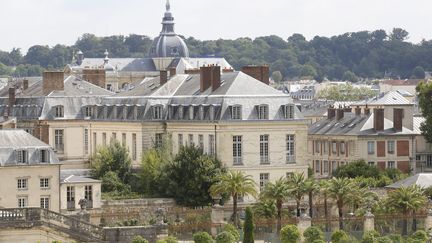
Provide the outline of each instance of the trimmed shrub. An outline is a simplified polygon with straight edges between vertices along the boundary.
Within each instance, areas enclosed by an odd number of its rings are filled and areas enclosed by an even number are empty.
[[[387,236],[388,238],[392,240],[393,243],[404,243],[404,241],[401,235],[395,234],[391,234]]]
[[[377,231],[371,230],[373,231],[368,231],[363,234],[362,241],[360,242],[365,243],[375,243],[377,238],[381,237],[380,236],[380,235]]]
[[[414,242],[426,242],[428,240],[428,236],[426,232],[423,230],[417,230],[415,233],[414,232],[410,238]]]
[[[282,243],[297,243],[300,239],[300,233],[296,225],[285,225],[281,230],[280,234],[280,238]]]
[[[229,232],[233,237],[234,237],[236,241],[239,241],[240,239],[240,234],[236,227],[234,225],[230,224],[226,224],[225,226],[224,224],[223,231]]]
[[[235,243],[236,241],[235,237],[229,232],[225,231],[224,231],[220,233],[216,236],[215,242],[218,243]]]
[[[324,234],[320,228],[314,226],[310,226],[312,227],[307,228],[303,234],[303,235],[305,239],[305,243],[312,243],[316,241],[317,240],[324,240]]]
[[[249,207],[246,208],[246,213],[244,225],[244,236],[243,243],[254,243],[254,231],[253,214],[252,209]]]
[[[193,239],[195,243],[213,243],[213,239],[210,234],[209,234],[206,232],[198,232],[193,235]]]
[[[375,242],[378,243],[393,243],[393,241],[387,236],[383,236],[385,237],[378,237]]]
[[[142,237],[140,236],[135,236],[132,241],[131,243],[148,243],[148,241]]]
[[[349,243],[349,238],[347,234],[342,230],[337,230],[333,232],[331,236],[331,242],[334,243]]]
[[[169,236],[165,238],[160,240],[157,240],[156,243],[178,243],[177,239],[176,238],[172,236]]]

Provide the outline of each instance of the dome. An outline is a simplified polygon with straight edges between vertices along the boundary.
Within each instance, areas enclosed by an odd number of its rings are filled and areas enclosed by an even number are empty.
[[[169,0],[167,0],[166,11],[163,18],[162,25],[162,30],[159,36],[155,38],[150,49],[149,57],[189,57],[189,51],[187,46],[183,39],[175,33],[174,28],[174,18],[170,10],[170,5]]]

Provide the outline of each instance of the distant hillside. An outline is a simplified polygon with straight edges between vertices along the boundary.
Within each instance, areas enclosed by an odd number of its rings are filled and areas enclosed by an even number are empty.
[[[332,80],[351,80],[355,81],[359,78],[381,78],[385,75],[397,78],[423,78],[425,70],[432,70],[432,40],[425,40],[418,44],[407,43],[408,32],[396,27],[391,33],[387,33],[383,30],[377,30],[372,32],[364,31],[343,34],[329,38],[317,36],[308,41],[300,34],[295,34],[285,40],[277,36],[259,37],[255,39],[241,38],[234,40],[217,40],[203,41],[190,37],[185,40],[192,56],[207,56],[212,55],[225,57],[236,69],[248,64],[269,64],[272,71],[280,71],[285,79],[292,79],[306,76],[321,80],[325,78]],[[18,48],[8,52],[0,51],[0,75],[31,76],[39,74],[43,69],[52,69],[61,68],[72,60],[72,52],[81,49],[87,57],[103,57],[104,50],[108,49],[111,57],[145,57],[152,42],[151,38],[139,35],[100,37],[90,34],[85,34],[72,46],[57,45],[53,47],[35,45],[31,47],[24,56]]]

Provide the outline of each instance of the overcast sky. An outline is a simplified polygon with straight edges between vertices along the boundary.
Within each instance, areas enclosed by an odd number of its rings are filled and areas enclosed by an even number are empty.
[[[216,39],[221,38],[254,37],[274,34],[286,38],[294,33],[302,33],[308,40],[316,35],[329,36],[356,31],[382,29],[389,31],[394,27],[405,28],[410,34],[410,41],[418,42],[424,39],[432,39],[432,0],[427,0],[170,0],[176,23],[176,32],[186,36],[192,36],[199,39]],[[138,34],[157,36],[161,28],[160,24],[165,6],[165,0],[0,0],[0,49],[8,51],[14,47],[18,47],[24,50],[35,44],[51,45],[62,44],[71,45],[84,33],[93,33],[99,36]]]

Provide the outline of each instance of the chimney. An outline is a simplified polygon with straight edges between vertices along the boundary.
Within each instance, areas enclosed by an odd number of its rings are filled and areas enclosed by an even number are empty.
[[[200,68],[200,92],[205,92],[212,84],[212,67],[210,66],[204,66]]]
[[[344,112],[352,112],[352,108],[350,107],[347,107],[343,108]]]
[[[24,79],[23,82],[23,88],[22,86],[23,90],[27,90],[29,85],[29,83],[27,79]]]
[[[355,109],[355,114],[356,116],[360,116],[361,114],[361,109],[358,105]]]
[[[200,74],[201,70],[197,68],[195,69],[185,69],[185,74]]]
[[[214,91],[220,87],[221,85],[221,70],[220,66],[212,66],[212,79],[211,83],[212,87],[212,91]]]
[[[344,109],[342,108],[340,108],[336,110],[336,119],[339,120],[343,119],[344,115]]]
[[[404,110],[399,108],[394,108],[393,111],[393,123],[395,131],[402,131],[403,123]]]
[[[374,129],[377,131],[383,131],[384,129],[384,109],[382,108],[375,108],[374,111]]]
[[[224,73],[229,73],[234,72],[234,69],[230,68],[225,68],[221,71]]]
[[[171,67],[169,70],[170,74],[170,78],[176,75],[176,68],[175,67]]]
[[[269,66],[265,65],[261,66],[244,66],[241,71],[246,74],[268,85],[269,85]]]
[[[336,113],[336,109],[332,107],[330,107],[328,108],[327,117],[328,119],[332,119],[334,118]]]
[[[365,115],[369,115],[370,113],[370,108],[367,107],[367,105],[364,109],[364,113]]]
[[[106,84],[106,73],[105,69],[94,69],[86,68],[84,69],[83,70],[83,79],[90,83],[91,83],[102,88],[105,88]]]
[[[62,71],[45,71],[47,72],[43,72],[43,95],[48,95],[53,91],[60,91],[64,90],[64,72]]]
[[[160,73],[160,86],[165,85],[163,84],[167,83],[168,79],[168,72],[165,70],[161,70]]]
[[[15,89],[14,87],[10,87],[8,92],[9,96],[8,103],[8,113],[7,111],[8,116],[12,116],[12,111],[13,107],[15,104],[16,99],[15,94]]]

